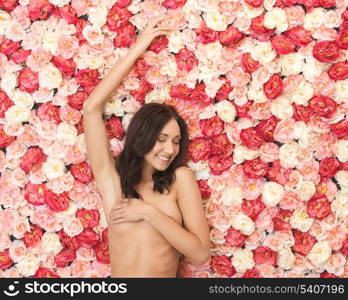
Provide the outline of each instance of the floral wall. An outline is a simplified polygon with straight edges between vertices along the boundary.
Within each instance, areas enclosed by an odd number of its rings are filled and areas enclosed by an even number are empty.
[[[188,165],[195,173],[201,192],[210,229],[212,259],[202,267],[180,262],[179,277],[348,277],[348,41],[348,0],[340,0],[90,0],[0,0],[0,277],[106,277],[110,275],[105,216],[102,209],[102,200],[97,190],[87,158],[82,122],[82,105],[91,91],[111,68],[127,54],[137,35],[154,16],[167,14],[175,29],[169,35],[157,37],[105,105],[105,122],[112,152],[115,156],[122,150],[126,128],[132,116],[143,103],[156,102],[174,105],[188,123],[190,135]]]

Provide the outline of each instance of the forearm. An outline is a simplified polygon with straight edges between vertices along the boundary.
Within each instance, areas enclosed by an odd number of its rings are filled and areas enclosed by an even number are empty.
[[[102,111],[107,100],[110,95],[120,84],[124,78],[128,73],[136,61],[142,54],[144,51],[135,45],[129,49],[129,51],[107,74],[95,88],[84,103],[84,107],[89,109]]]
[[[210,255],[210,251],[209,247],[203,245],[199,238],[181,226],[171,218],[153,206],[145,210],[144,216],[144,220],[150,224],[165,237],[168,242],[181,253],[188,258],[194,263],[201,264],[205,262],[209,259]]]

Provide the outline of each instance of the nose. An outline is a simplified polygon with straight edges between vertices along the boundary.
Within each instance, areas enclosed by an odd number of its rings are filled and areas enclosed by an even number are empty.
[[[174,147],[171,141],[168,141],[165,146],[165,152],[170,155],[174,153]]]

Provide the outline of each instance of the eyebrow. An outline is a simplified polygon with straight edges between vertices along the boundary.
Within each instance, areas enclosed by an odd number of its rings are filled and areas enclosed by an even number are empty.
[[[169,135],[165,133],[160,133],[160,135],[165,135],[163,136],[169,137]],[[180,137],[181,139],[181,136],[179,135],[175,136],[174,138]]]

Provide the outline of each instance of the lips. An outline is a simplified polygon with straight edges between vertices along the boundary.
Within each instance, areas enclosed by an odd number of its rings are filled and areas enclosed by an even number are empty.
[[[160,156],[162,155],[156,155],[156,156],[161,162],[166,164],[170,161],[170,157]]]

